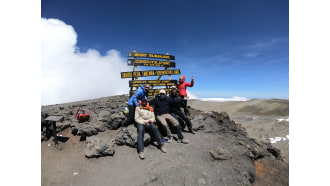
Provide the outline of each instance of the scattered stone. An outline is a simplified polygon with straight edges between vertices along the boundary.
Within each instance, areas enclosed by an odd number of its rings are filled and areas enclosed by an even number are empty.
[[[93,136],[91,137],[87,137],[86,141],[85,156],[88,158],[95,158],[103,156],[113,156],[115,152],[114,145],[110,138],[101,138],[97,136]]]
[[[206,185],[206,181],[202,178],[199,178],[198,183],[200,185]]]
[[[278,157],[280,156],[280,150],[274,147],[269,147],[268,146],[267,151],[270,152],[273,156]]]
[[[213,150],[209,152],[214,160],[226,160],[230,158],[231,158],[228,152],[226,151],[222,148],[218,146],[219,147],[217,147]]]
[[[106,128],[106,124],[101,122],[96,122],[98,123],[94,124],[94,128],[98,131],[100,132],[104,132]]]
[[[118,145],[127,145],[131,147],[136,147],[137,145],[137,135],[136,128],[133,126],[131,125],[126,128],[124,128],[118,132],[115,139],[115,143]]]
[[[204,127],[204,121],[206,118],[206,117],[202,115],[198,115],[194,117],[192,121],[191,119],[192,127],[192,129],[195,130],[203,129]]]
[[[98,131],[91,125],[87,122],[83,123],[78,123],[74,125],[70,125],[72,126],[72,132],[74,135],[78,135],[84,137],[88,136],[97,135],[98,133]]]

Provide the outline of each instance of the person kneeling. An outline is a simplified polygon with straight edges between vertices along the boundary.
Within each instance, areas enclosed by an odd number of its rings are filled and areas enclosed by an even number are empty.
[[[137,124],[138,144],[137,150],[138,150],[139,155],[140,159],[144,159],[144,134],[146,130],[156,141],[162,152],[166,153],[167,151],[165,147],[164,146],[164,142],[162,141],[160,133],[156,127],[154,123],[155,121],[155,117],[152,106],[151,108],[147,102],[148,101],[143,100],[140,107],[136,110],[135,115],[135,120]]]

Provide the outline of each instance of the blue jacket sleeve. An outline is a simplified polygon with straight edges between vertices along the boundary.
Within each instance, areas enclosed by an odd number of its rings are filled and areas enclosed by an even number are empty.
[[[137,99],[142,93],[143,95],[143,90],[142,89],[138,89],[134,95],[133,96],[133,101],[135,106],[138,106],[139,105]]]

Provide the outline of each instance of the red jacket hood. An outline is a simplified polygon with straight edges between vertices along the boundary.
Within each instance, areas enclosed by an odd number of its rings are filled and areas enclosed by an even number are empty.
[[[181,82],[184,83],[186,78],[185,77],[184,75],[181,75],[180,78],[183,77],[183,82]],[[181,84],[181,83],[180,83],[180,84]]]

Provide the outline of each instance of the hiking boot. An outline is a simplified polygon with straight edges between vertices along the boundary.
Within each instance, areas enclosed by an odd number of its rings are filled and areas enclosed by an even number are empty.
[[[184,139],[180,139],[179,138],[178,143],[188,144],[189,142],[189,140]]]
[[[196,134],[193,130],[189,130],[190,133],[195,134]]]
[[[167,141],[169,143],[171,143],[173,138],[174,137],[169,137]]]
[[[160,149],[163,153],[167,153],[167,150],[163,144],[160,148]]]
[[[140,152],[139,154],[139,158],[142,160],[145,159],[144,152]]]

